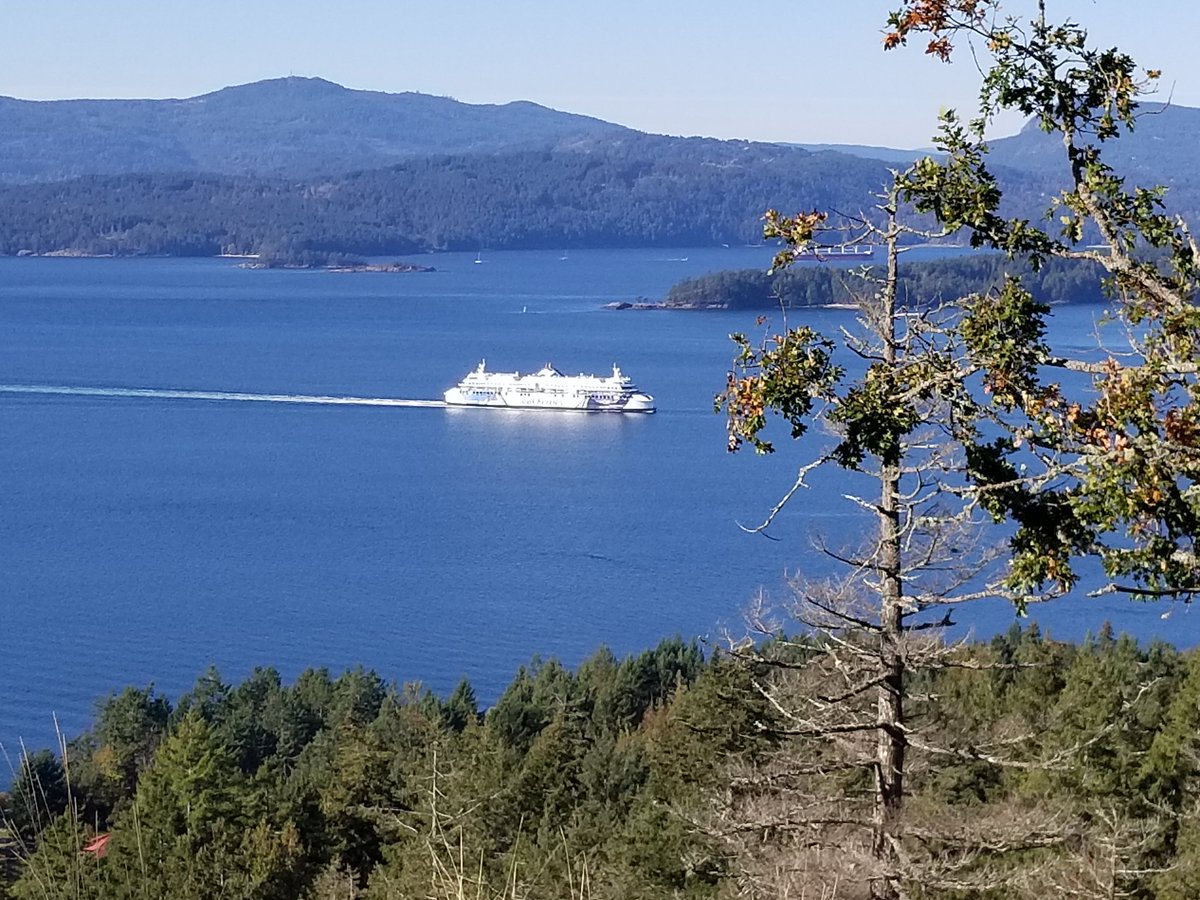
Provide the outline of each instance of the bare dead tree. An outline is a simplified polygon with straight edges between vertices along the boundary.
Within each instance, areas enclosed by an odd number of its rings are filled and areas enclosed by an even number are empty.
[[[831,466],[842,470],[847,498],[873,522],[859,548],[817,547],[842,568],[837,579],[795,579],[789,615],[799,636],[786,639],[774,622],[759,620],[763,643],[735,648],[767,668],[757,687],[781,724],[779,761],[736,774],[713,822],[739,841],[743,852],[789,846],[809,874],[826,851],[840,847],[846,867],[820,885],[879,898],[998,890],[1002,857],[1014,850],[1057,867],[1059,883],[1090,895],[1117,896],[1149,877],[1138,818],[1058,810],[1035,829],[1015,810],[948,833],[945,816],[914,819],[912,782],[956,760],[1003,768],[1054,768],[1099,735],[1048,756],[1019,728],[959,737],[937,726],[936,673],[987,662],[940,637],[961,604],[984,597],[1008,597],[1020,609],[1076,588],[1078,557],[1098,559],[1110,591],[1187,602],[1200,592],[1195,545],[1200,528],[1200,373],[1198,369],[1200,252],[1186,224],[1162,211],[1162,190],[1131,187],[1102,159],[1105,143],[1134,128],[1138,95],[1159,76],[1116,49],[1093,49],[1075,22],[1050,23],[1042,0],[1030,16],[1006,14],[1004,0],[904,0],[889,20],[886,48],[927,33],[929,53],[947,60],[959,41],[970,44],[983,79],[979,118],[964,125],[952,111],[943,117],[940,160],[927,157],[896,177],[875,215],[858,217],[848,241],[883,244],[887,269],[858,292],[859,330],[832,341],[805,327],[788,328],[757,346],[738,334],[739,356],[717,405],[728,413],[730,450],[749,442],[761,453],[774,449],[760,434],[771,412],[785,419],[795,439],[819,423],[831,436],[756,531],[766,531],[781,511]],[[1044,341],[1046,308],[1016,278],[953,305],[897,296],[901,200],[939,223],[1032,269],[1053,257],[1089,261],[1106,273],[1121,348],[1107,337],[1093,358],[1056,356]],[[1060,137],[1068,178],[1042,224],[1001,216],[999,183],[985,165],[984,129],[998,111],[1016,109]],[[767,213],[767,234],[786,243],[775,264],[785,266],[817,241],[829,219],[817,211],[789,217]],[[989,521],[1011,524],[1001,553],[985,540]],[[834,352],[847,353],[864,372],[849,378]],[[1064,371],[1077,373],[1074,388],[1058,380]]]
[[[972,450],[994,433],[1010,434],[1011,425],[980,390],[981,367],[964,346],[962,309],[939,298],[899,297],[900,240],[913,234],[900,221],[905,175],[897,172],[891,189],[879,199],[880,228],[863,218],[855,225],[886,249],[884,272],[859,271],[857,330],[844,330],[838,345],[804,328],[793,328],[755,348],[740,334],[738,368],[717,402],[729,415],[731,450],[748,441],[765,453],[774,449],[759,436],[768,407],[780,411],[799,437],[814,423],[826,429],[822,445],[775,508],[751,531],[766,532],[784,507],[821,475],[838,477],[845,501],[862,513],[865,537],[857,547],[835,547],[814,536],[814,549],[841,570],[835,578],[794,577],[780,623],[762,597],[748,615],[753,637],[730,648],[763,672],[753,684],[773,714],[770,730],[779,741],[779,753],[760,764],[737,763],[707,825],[726,840],[739,862],[747,895],[869,896],[875,900],[1013,888],[1011,871],[1001,860],[1020,854],[1027,872],[1083,852],[1085,824],[1077,809],[1029,810],[1014,804],[984,811],[912,805],[913,777],[926,782],[948,766],[967,762],[995,769],[1051,770],[1071,765],[1093,736],[1077,746],[1044,751],[1032,731],[1009,727],[968,735],[947,727],[931,689],[943,672],[974,670],[980,678],[1004,664],[945,636],[959,606],[985,598],[1002,598],[1023,607],[1054,596],[1011,589],[1008,552],[969,477]],[[788,242],[776,264],[787,264],[798,243],[814,240],[826,221],[814,214],[791,219],[769,216],[768,232]],[[852,379],[834,362],[835,349],[849,353],[863,372]],[[1044,466],[1019,477],[1026,488],[1061,474]]]

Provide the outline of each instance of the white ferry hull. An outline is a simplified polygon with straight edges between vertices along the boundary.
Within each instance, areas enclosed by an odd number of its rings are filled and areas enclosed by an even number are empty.
[[[482,362],[477,370],[470,373],[460,384],[444,392],[444,401],[449,406],[593,412],[652,413],[656,410],[653,397],[637,390],[635,385],[614,366],[612,377],[600,377],[588,375],[564,376],[549,364],[539,372],[529,375],[487,372]]]
[[[444,401],[447,406],[479,407],[519,409],[558,410],[589,412],[644,413],[655,413],[654,397],[644,394],[635,394],[623,402],[602,402],[589,397],[575,398],[505,396],[504,392],[485,396],[472,396],[456,387],[444,392]]]

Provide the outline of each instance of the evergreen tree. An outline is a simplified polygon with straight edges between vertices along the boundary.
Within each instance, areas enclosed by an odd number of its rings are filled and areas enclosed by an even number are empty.
[[[480,714],[474,690],[464,677],[442,706],[442,725],[456,732],[461,732],[470,724],[479,722]]]
[[[10,889],[14,900],[102,900],[106,897],[98,878],[98,860],[82,851],[91,837],[73,813],[64,813],[39,834],[35,851],[25,860],[20,876]]]
[[[172,708],[166,698],[156,695],[152,685],[143,690],[127,686],[120,694],[112,694],[100,704],[92,737],[95,746],[77,746],[74,753],[80,757],[80,765],[72,767],[81,790],[88,795],[104,815],[121,804],[123,799],[132,797],[140,774],[149,764],[159,743],[166,731]]]
[[[138,899],[147,895],[202,900],[227,897],[248,900],[280,900],[298,889],[300,845],[293,825],[271,825],[257,810],[232,757],[196,709],[186,714],[160,746],[154,761],[141,780],[133,804],[117,818],[102,865],[105,897]]]
[[[64,769],[58,758],[50,751],[44,749],[22,755],[16,777],[10,787],[8,808],[0,820],[25,846],[32,846],[42,830],[67,810],[69,793]]]

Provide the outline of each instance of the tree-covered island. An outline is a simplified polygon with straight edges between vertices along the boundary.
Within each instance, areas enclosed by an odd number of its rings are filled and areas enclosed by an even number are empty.
[[[856,294],[861,289],[863,268],[821,264],[815,261],[776,271],[749,269],[725,271],[684,280],[673,286],[660,302],[646,301],[610,305],[615,308],[698,310],[696,309],[769,310],[856,305]],[[1002,284],[1006,275],[1021,270],[1021,266],[999,253],[976,253],[908,263],[901,257],[897,295],[903,305],[915,307],[949,301],[990,290]],[[1104,302],[1101,268],[1088,261],[1052,260],[1036,272],[1024,272],[1027,286],[1048,305]],[[877,265],[866,270],[882,271]]]

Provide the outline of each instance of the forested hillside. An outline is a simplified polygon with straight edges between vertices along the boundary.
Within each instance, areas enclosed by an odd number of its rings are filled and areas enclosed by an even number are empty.
[[[880,185],[886,176],[883,164],[830,153],[812,153],[765,144],[642,136],[588,150],[520,152],[420,158],[389,168],[306,182],[193,175],[139,175],[87,178],[57,183],[0,187],[0,254],[67,252],[108,255],[258,253],[278,254],[281,250],[387,254],[424,250],[717,245],[761,240],[761,212],[772,205],[790,207],[800,203],[858,209],[863,205],[863,185]]]
[[[787,669],[745,665],[721,654],[705,662],[697,646],[675,640],[623,661],[602,650],[573,672],[551,661],[523,668],[492,708],[481,712],[468,683],[441,699],[415,685],[393,686],[374,672],[310,670],[288,685],[268,668],[235,685],[210,672],[174,703],[150,689],[129,688],[100,702],[94,729],[70,742],[67,764],[47,750],[30,754],[2,808],[22,847],[10,895],[19,898],[225,897],[333,900],[428,897],[629,898],[732,897],[754,872],[739,868],[752,859],[796,859],[798,834],[728,818],[732,808],[754,809],[738,775],[748,763],[774,763],[799,773],[818,755],[819,740],[788,735],[788,722],[764,700],[755,685],[790,678]],[[1200,874],[1195,842],[1200,784],[1200,654],[1117,639],[1107,629],[1079,646],[1053,642],[1034,629],[1014,630],[990,642],[960,649],[953,664],[922,684],[915,714],[934,717],[941,742],[962,754],[913,777],[910,789],[918,815],[960,823],[963,847],[944,847],[963,881],[985,875],[1006,886],[1005,897],[1045,897],[1046,884],[1087,886],[1089,878],[1133,896],[1188,897]],[[833,792],[852,790],[857,774],[812,771],[809,785]],[[1028,821],[1023,849],[1003,845],[999,836]],[[989,762],[990,747],[1003,747],[1008,763]],[[761,804],[787,803],[763,793]]]
[[[413,251],[737,244],[761,241],[764,210],[833,209],[852,214],[871,210],[871,195],[886,181],[888,164],[842,153],[701,138],[673,138],[626,132],[618,139],[588,139],[568,148],[416,157],[391,167],[305,180],[196,174],[93,175],[54,183],[0,185],[0,254],[201,255],[262,253],[285,258],[290,254],[393,254]],[[997,167],[1007,183],[1004,212],[1040,220],[1054,175]],[[1184,179],[1167,194],[1167,209],[1200,218],[1200,189]]]

